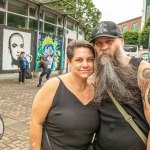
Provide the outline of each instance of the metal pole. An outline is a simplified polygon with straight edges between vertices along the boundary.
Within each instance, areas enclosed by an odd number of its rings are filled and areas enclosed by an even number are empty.
[[[41,4],[39,4],[38,7],[38,19],[37,32],[37,36],[36,49],[36,61],[35,59],[36,63],[36,72],[38,68],[38,47],[39,37],[40,23],[40,8]]]
[[[61,74],[64,68],[64,64],[65,60],[64,61],[65,57],[65,23],[66,19],[65,21],[66,18],[64,14],[63,17],[63,29],[62,42],[62,50],[61,54],[60,58],[61,56],[60,61],[61,59],[60,64],[60,72]]]
[[[75,18],[77,17],[77,13],[76,15],[77,11],[77,0],[75,0]]]
[[[79,22],[77,25],[77,40],[79,36]]]
[[[148,62],[150,62],[150,30],[149,32],[149,36],[148,49]]]

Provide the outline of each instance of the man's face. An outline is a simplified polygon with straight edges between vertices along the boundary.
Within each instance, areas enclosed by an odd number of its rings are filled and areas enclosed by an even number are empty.
[[[135,100],[134,96],[128,87],[128,85],[134,85],[135,87],[137,81],[137,77],[135,74],[135,72],[131,66],[126,64],[125,61],[126,55],[124,55],[123,47],[124,41],[124,39],[122,38],[101,37],[100,37],[96,39],[94,44],[97,52],[96,59],[96,64],[95,71],[96,76],[95,81],[96,79],[96,84],[95,97],[96,97],[95,101],[99,101],[100,98],[100,100],[105,99],[105,97],[106,89],[109,88],[115,97],[116,99],[127,102],[128,101]]]
[[[124,40],[123,38],[119,38],[105,37],[99,37],[97,38],[96,38],[94,43],[95,47],[96,50],[100,59],[104,58],[105,59],[110,59],[112,57],[113,59],[115,55],[116,56],[117,51],[120,47],[121,46],[124,44]]]
[[[24,50],[24,42],[22,36],[18,34],[14,34],[11,38],[10,40],[9,47],[11,55],[13,59],[17,60],[18,56],[19,56],[20,52]]]

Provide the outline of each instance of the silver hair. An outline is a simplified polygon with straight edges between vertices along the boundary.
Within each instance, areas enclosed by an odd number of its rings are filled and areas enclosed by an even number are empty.
[[[105,97],[106,99],[106,89],[109,88],[115,97],[119,102],[127,103],[135,101],[135,96],[137,93],[137,91],[131,90],[130,87],[131,87],[134,89],[138,88],[137,87],[137,77],[135,69],[130,65],[125,65],[124,62],[125,58],[125,54],[123,48],[120,46],[117,50],[114,56],[113,56],[109,50],[107,51],[100,51],[96,56],[95,77],[95,92],[94,103],[100,105],[102,101]],[[101,56],[105,54],[106,54],[110,57],[103,57]]]

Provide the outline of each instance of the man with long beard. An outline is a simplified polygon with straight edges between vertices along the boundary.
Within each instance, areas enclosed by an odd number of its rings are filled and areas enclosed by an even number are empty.
[[[123,49],[124,39],[118,26],[114,22],[108,21],[103,21],[98,24],[94,29],[92,33],[92,38],[91,42],[94,44],[97,55],[96,61],[95,76],[95,91],[94,104],[99,108],[100,112],[100,125],[99,130],[97,133],[95,142],[94,146],[95,150],[150,150],[150,137],[149,133],[150,117],[150,65],[149,63],[138,58],[130,57],[126,55]],[[107,93],[108,89],[125,110],[132,118],[136,124],[148,139],[146,145],[139,136],[127,121],[132,121],[130,120],[126,120],[117,108],[110,97]]]

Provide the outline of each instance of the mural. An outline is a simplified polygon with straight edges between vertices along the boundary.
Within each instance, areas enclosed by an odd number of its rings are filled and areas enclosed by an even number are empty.
[[[32,56],[30,55],[31,39],[31,33],[22,32],[18,31],[4,29],[3,38],[3,57],[2,66],[2,70],[16,70],[18,69],[17,65],[17,61],[18,57],[19,56],[21,51],[25,51],[26,57],[29,63],[29,65],[32,60]]]
[[[51,66],[52,71],[58,70],[63,68],[62,67],[64,63],[64,51],[62,50],[61,49],[62,40],[56,37],[57,38],[53,38],[49,36],[51,35],[43,34],[39,34],[39,38],[37,50],[38,51],[37,56],[38,54],[37,58],[41,56],[44,56],[49,60],[53,59],[52,60],[52,68]]]

